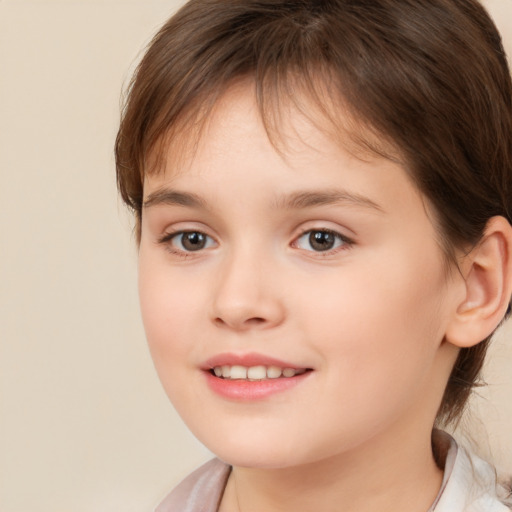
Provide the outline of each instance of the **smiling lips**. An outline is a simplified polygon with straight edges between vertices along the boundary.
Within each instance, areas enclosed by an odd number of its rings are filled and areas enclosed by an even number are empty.
[[[260,400],[289,389],[307,378],[312,372],[311,368],[295,367],[288,363],[256,354],[237,355],[229,354],[223,354],[210,359],[203,368],[210,389],[225,398],[245,401]]]
[[[290,378],[305,373],[306,369],[283,368],[273,365],[269,366],[261,365],[247,367],[240,365],[223,365],[221,366],[215,366],[213,369],[215,376],[225,379],[236,380],[261,381],[267,379]]]

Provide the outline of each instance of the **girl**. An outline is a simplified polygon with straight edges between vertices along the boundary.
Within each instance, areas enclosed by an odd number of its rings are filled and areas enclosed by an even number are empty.
[[[167,394],[193,433],[218,456],[186,479],[159,507],[157,512],[256,512],[315,511],[500,512],[508,510],[506,490],[497,484],[493,468],[460,447],[437,427],[457,422],[478,377],[492,333],[506,314],[512,291],[512,85],[500,38],[486,12],[475,0],[192,0],[168,21],[152,41],[132,81],[116,144],[118,183],[123,200],[135,211],[139,248],[139,283],[143,321],[155,365]]]

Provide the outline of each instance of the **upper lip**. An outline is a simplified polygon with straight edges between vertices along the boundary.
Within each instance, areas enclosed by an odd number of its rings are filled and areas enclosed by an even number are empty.
[[[247,367],[260,366],[274,366],[282,368],[303,369],[309,369],[307,367],[284,361],[276,358],[261,354],[255,353],[235,354],[237,353],[221,353],[210,358],[202,364],[202,369],[207,370],[220,366],[226,365],[231,366],[238,365]]]

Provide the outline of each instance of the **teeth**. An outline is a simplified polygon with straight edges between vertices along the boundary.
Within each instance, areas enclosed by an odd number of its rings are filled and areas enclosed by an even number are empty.
[[[230,378],[233,379],[246,379],[247,377],[247,368],[242,366],[235,365],[231,367]]]
[[[247,367],[239,365],[235,365],[231,366],[227,365],[219,366],[213,368],[214,373],[217,377],[221,377],[225,379],[240,380],[248,380],[253,381],[269,379],[274,379],[282,377],[289,378],[305,373],[306,369],[281,368],[276,366],[268,366],[268,367],[261,365],[251,367]]]
[[[281,377],[282,371],[282,369],[278,367],[274,366],[270,366],[267,370],[267,377],[271,379],[277,378]]]
[[[265,379],[267,375],[266,368],[265,366],[256,366],[248,368],[247,373],[247,377],[251,380],[258,380]]]

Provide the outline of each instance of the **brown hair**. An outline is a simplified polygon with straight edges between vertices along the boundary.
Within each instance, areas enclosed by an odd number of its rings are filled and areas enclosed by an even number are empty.
[[[512,221],[512,83],[500,37],[484,8],[474,0],[191,0],[162,27],[150,44],[130,84],[115,147],[118,185],[123,200],[134,210],[140,232],[144,173],[148,172],[148,158],[176,126],[192,126],[234,79],[247,78],[253,80],[263,119],[269,119],[278,99],[296,77],[328,117],[337,117],[322,101],[323,96],[315,85],[319,80],[347,107],[355,119],[370,132],[393,143],[412,178],[431,204],[447,255],[453,257],[454,248],[471,246],[478,242],[490,217],[501,215]],[[439,422],[448,423],[458,419],[479,376],[490,338],[473,347],[461,350],[446,389],[438,415]],[[359,137],[359,143],[372,147],[370,140]]]

